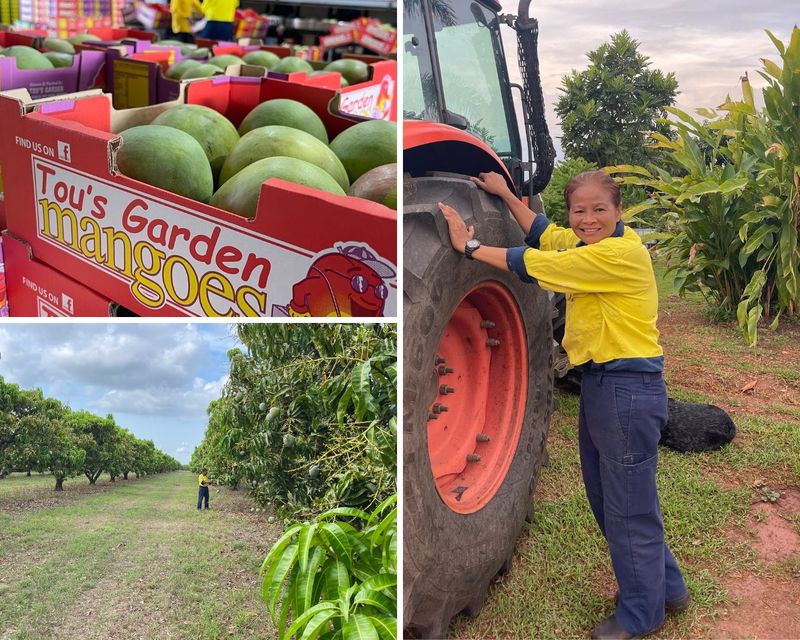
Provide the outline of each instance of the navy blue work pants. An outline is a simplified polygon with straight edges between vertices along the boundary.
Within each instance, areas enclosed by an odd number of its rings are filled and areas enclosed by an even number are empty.
[[[233,41],[233,22],[208,20],[206,26],[197,34],[201,37],[221,41]]]
[[[579,428],[580,459],[586,493],[596,520],[608,543],[613,566],[619,588],[619,598],[615,614],[617,621],[628,633],[644,633],[659,627],[665,619],[664,600],[675,600],[685,596],[687,589],[677,562],[665,543],[662,517],[656,486],[657,447],[662,427],[667,422],[667,395],[662,373],[610,372],[584,372],[582,382]]]
[[[209,508],[209,486],[199,486],[199,489],[197,505],[197,509],[200,510],[203,502],[205,503],[205,509]]]

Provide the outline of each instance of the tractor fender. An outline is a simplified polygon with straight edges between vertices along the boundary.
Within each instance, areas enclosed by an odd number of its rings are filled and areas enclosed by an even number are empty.
[[[404,153],[403,158],[403,171],[414,177],[420,177],[435,172],[445,172],[470,176],[476,176],[480,173],[493,171],[502,175],[513,193],[519,195],[507,169],[497,154],[485,143],[471,134],[449,125],[429,121],[405,120],[403,134]]]

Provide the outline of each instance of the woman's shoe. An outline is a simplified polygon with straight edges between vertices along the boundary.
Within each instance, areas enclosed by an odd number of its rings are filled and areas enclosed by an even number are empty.
[[[634,634],[627,632],[619,623],[613,615],[604,620],[596,626],[591,635],[592,640],[632,640],[642,638],[648,635],[655,633],[663,627],[663,623],[657,627],[642,634]]]

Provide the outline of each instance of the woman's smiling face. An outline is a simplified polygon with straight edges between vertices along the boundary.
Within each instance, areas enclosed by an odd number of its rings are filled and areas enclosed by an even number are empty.
[[[611,236],[622,216],[622,207],[614,204],[611,193],[606,186],[595,181],[589,181],[573,190],[569,198],[569,220],[570,226],[576,235],[586,244],[592,244]]]

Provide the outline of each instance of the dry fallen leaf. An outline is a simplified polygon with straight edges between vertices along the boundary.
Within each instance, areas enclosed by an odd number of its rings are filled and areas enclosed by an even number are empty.
[[[757,379],[753,379],[744,385],[740,390],[741,394],[749,391],[754,391],[755,388],[757,384]]]

